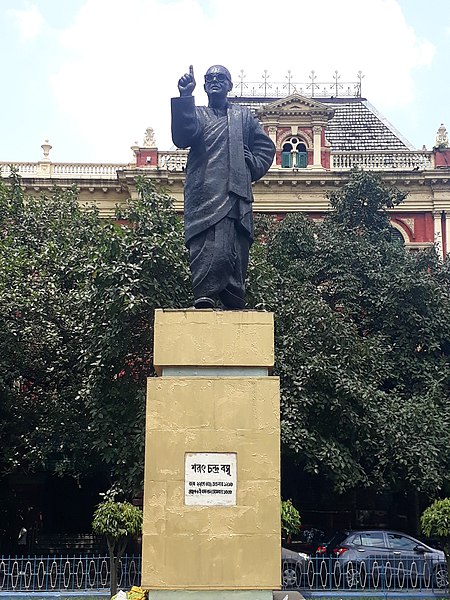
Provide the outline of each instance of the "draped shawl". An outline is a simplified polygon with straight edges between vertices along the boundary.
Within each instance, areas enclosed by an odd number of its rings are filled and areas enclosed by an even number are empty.
[[[267,171],[272,163],[276,148],[248,108],[237,105],[228,105],[226,115],[221,114],[209,107],[196,107],[193,96],[172,98],[172,138],[175,145],[180,148],[190,148],[187,164],[184,197],[185,240],[187,245],[194,236],[213,226],[230,213],[231,209],[236,210],[240,222],[250,238],[253,239],[253,228],[252,205],[253,197],[251,183],[262,177]],[[249,148],[251,155],[246,161],[244,157],[244,145]]]

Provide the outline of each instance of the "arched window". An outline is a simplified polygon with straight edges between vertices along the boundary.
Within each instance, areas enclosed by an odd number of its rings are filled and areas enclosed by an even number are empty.
[[[395,244],[400,246],[404,246],[405,244],[405,240],[401,232],[396,228],[391,226],[390,229],[390,238],[391,242]]]
[[[285,141],[282,148],[281,159],[281,164],[282,168],[306,168],[307,164],[307,151],[305,143],[301,141],[298,137],[291,137]]]

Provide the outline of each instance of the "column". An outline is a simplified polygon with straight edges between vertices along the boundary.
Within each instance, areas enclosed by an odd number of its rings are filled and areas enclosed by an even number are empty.
[[[275,126],[269,126],[268,129],[268,133],[270,138],[273,142],[275,146],[276,148],[277,146],[277,138],[276,140],[277,127]],[[272,167],[276,167],[276,153],[275,153],[272,165]]]
[[[443,258],[442,235],[442,215],[441,211],[436,211],[433,213],[434,223],[434,240],[436,247],[438,253],[441,258]]]
[[[321,159],[321,149],[322,127],[320,126],[313,126],[313,168],[322,168]]]

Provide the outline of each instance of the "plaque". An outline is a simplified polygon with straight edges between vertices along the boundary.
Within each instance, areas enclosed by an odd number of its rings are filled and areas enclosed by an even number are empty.
[[[237,471],[236,466],[237,460],[236,453],[186,453],[185,458],[185,505],[200,506],[236,506]]]

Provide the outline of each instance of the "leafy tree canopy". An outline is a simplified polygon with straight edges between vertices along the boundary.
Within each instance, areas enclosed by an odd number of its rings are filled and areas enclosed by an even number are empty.
[[[449,266],[439,260],[434,250],[418,253],[407,252],[390,241],[388,211],[402,198],[401,194],[383,185],[375,175],[356,172],[343,190],[331,196],[332,211],[323,221],[314,223],[300,214],[288,214],[278,225],[266,220],[259,224],[262,242],[254,250],[250,273],[249,296],[253,305],[274,311],[276,320],[276,369],[281,378],[282,434],[284,452],[293,456],[299,465],[308,471],[328,478],[339,491],[365,486],[380,490],[408,489],[436,493],[448,478],[450,459],[450,323],[448,316],[450,308]]]
[[[112,481],[119,480],[128,490],[139,489],[142,480],[145,378],[152,374],[152,327],[154,307],[187,306],[189,299],[189,281],[181,222],[174,212],[168,195],[155,191],[148,181],[138,181],[139,198],[128,203],[113,220],[103,221],[94,207],[79,207],[76,189],[56,190],[39,198],[26,197],[15,173],[7,185],[0,181],[0,353],[1,360],[0,379],[0,432],[2,440],[1,472],[5,473],[20,469],[51,470],[61,474],[84,474],[99,469],[109,474]]]
[[[103,502],[98,505],[95,511],[92,526],[94,533],[101,535],[106,537],[109,552],[111,581],[110,583],[111,593],[111,597],[115,595],[117,591],[117,582],[119,562],[125,550],[128,540],[140,534],[142,529],[142,522],[143,516],[141,510],[129,502],[123,501],[116,501],[114,492],[106,496]]]
[[[431,536],[438,537],[443,541],[445,554],[446,554],[448,571],[447,574],[447,586],[448,584],[448,574],[450,571],[450,498],[446,498],[434,501],[422,514],[420,523],[422,531],[426,536],[431,537]]]
[[[283,452],[293,457],[300,467],[327,479],[340,491],[361,487],[395,490],[403,488],[436,494],[448,480],[450,460],[450,261],[441,262],[433,250],[413,254],[390,242],[388,212],[402,197],[398,192],[382,185],[375,176],[356,172],[345,189],[329,198],[333,209],[323,221],[317,223],[292,213],[279,223],[260,218],[249,271],[248,299],[250,306],[272,310],[276,319],[276,372],[280,375]],[[130,493],[141,487],[143,468],[145,378],[152,374],[152,328],[154,307],[182,308],[191,305],[189,276],[181,220],[174,212],[169,198],[144,180],[138,182],[139,198],[128,203],[113,220],[101,220],[95,208],[79,207],[76,190],[55,190],[40,199],[26,197],[15,174],[7,185],[0,181],[0,433],[2,441],[1,472],[44,469],[75,475],[101,469]]]

